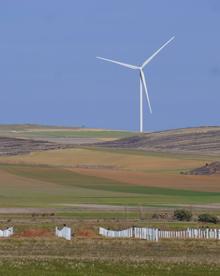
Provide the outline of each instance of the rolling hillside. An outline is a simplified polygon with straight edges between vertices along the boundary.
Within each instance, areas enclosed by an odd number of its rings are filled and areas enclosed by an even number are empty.
[[[89,132],[90,137],[95,134],[95,130],[82,130],[45,128],[40,130],[39,127],[29,130],[19,129],[7,129],[11,134],[10,138],[0,137],[0,200],[1,207],[65,206],[65,204],[87,204],[136,205],[153,206],[187,204],[212,205],[219,206],[220,198],[220,174],[206,175],[188,175],[184,173],[214,162],[220,160],[219,139],[220,128],[216,127],[176,130],[151,133],[91,145],[81,146],[48,142],[53,135],[60,133],[60,139],[65,139],[65,135],[85,135]],[[29,134],[34,135],[36,131],[36,137],[44,131],[45,141],[35,138],[27,138]],[[98,130],[99,135],[105,136],[113,132],[103,130]],[[27,135],[25,139],[12,137],[19,134]],[[190,152],[203,153],[203,155],[197,155]],[[76,139],[83,139],[82,136]],[[180,150],[180,154],[175,153]]]
[[[44,141],[48,141],[53,143],[78,145],[81,144],[91,144],[105,141],[109,141],[121,138],[132,136],[134,135],[134,133],[126,131],[99,129],[79,127],[50,126],[42,125],[22,124],[20,125],[0,125],[0,137],[4,137],[26,139],[39,140]]]
[[[140,149],[146,151],[168,152],[185,153],[198,153],[214,155],[220,155],[220,127],[200,127],[198,128],[189,128],[147,133],[130,137],[124,138],[118,140],[100,143],[97,145],[101,147],[117,148]]]

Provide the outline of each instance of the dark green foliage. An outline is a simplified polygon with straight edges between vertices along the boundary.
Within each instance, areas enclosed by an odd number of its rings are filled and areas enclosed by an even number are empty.
[[[174,213],[174,218],[180,221],[190,221],[192,217],[192,212],[188,210],[182,209],[178,209],[180,210],[175,210]]]
[[[203,214],[202,214],[198,216],[198,220],[201,222],[205,222],[212,223],[216,224],[218,221],[218,220],[217,216],[205,213]]]

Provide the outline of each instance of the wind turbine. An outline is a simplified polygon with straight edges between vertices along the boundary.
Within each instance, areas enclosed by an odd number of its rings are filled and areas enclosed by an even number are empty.
[[[113,63],[126,67],[130,69],[137,70],[139,71],[140,83],[140,131],[142,134],[143,130],[143,87],[144,89],[148,104],[150,113],[152,113],[152,110],[148,92],[147,87],[146,81],[143,69],[144,69],[147,64],[150,63],[153,58],[165,47],[175,38],[174,36],[171,38],[164,44],[154,53],[140,66],[131,65],[129,64],[113,60],[101,57],[96,57],[99,59]]]

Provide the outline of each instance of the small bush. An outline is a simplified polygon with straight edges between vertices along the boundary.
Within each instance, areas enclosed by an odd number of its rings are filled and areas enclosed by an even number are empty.
[[[175,210],[174,213],[174,218],[180,221],[190,221],[192,217],[192,215],[191,211],[183,209],[178,209],[180,210]]]
[[[203,214],[202,214],[198,216],[198,221],[203,222],[207,222],[216,224],[218,221],[218,220],[217,216],[209,214],[205,214],[207,213]]]
[[[155,213],[152,215],[152,219],[159,219],[160,218],[159,214]]]

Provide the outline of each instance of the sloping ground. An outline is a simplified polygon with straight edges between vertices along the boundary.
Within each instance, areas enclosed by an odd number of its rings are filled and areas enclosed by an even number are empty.
[[[89,144],[93,144],[106,141],[110,141],[121,138],[132,136],[134,135],[134,133],[126,131],[112,130],[92,128],[78,127],[53,126],[41,125],[26,124],[10,125],[0,125],[0,137],[6,137],[24,139],[29,139],[39,141],[44,141],[58,144],[77,145]]]
[[[190,190],[197,191],[207,191],[220,192],[220,175],[204,176],[183,175],[179,172],[186,172],[202,166],[207,163],[215,161],[216,157],[210,156],[192,155],[168,154],[158,154],[144,153],[140,151],[93,149],[75,148],[71,149],[67,149],[47,151],[33,152],[31,154],[12,156],[0,156],[0,164],[19,164],[23,166],[31,165],[32,171],[35,167],[42,166],[44,167],[53,166],[55,171],[59,168],[65,168],[67,169],[63,175],[64,179],[70,171],[84,175],[88,175],[91,186],[93,177],[105,179],[104,184],[107,179],[115,182],[119,182],[125,185],[140,185],[146,187],[155,187]]]
[[[207,175],[220,174],[220,162],[213,162],[209,164],[208,163],[204,166],[195,169],[185,173],[185,174],[192,175]]]
[[[118,140],[109,142],[99,143],[98,146],[116,148],[142,149],[143,150],[150,151],[177,152],[213,154],[218,155],[220,154],[220,127],[201,127],[199,128],[191,128],[172,130],[158,132],[148,133],[143,134]]]
[[[216,206],[220,201],[220,189],[211,187],[207,190],[200,191],[190,190],[183,187],[178,187],[178,180],[176,187],[159,187],[149,186],[143,185],[128,183],[108,178],[101,176],[83,174],[82,172],[76,172],[61,168],[55,167],[19,165],[0,165],[0,206],[4,208],[9,207],[26,207],[43,208],[62,207],[71,204],[94,204],[134,206],[162,206],[164,205],[173,206],[181,204],[187,205],[191,204]],[[197,176],[183,176],[186,178],[197,178]]]
[[[15,155],[29,153],[33,151],[40,151],[65,148],[68,146],[55,143],[44,141],[40,141],[28,139],[20,139],[14,138],[0,137],[0,156],[5,155]]]

